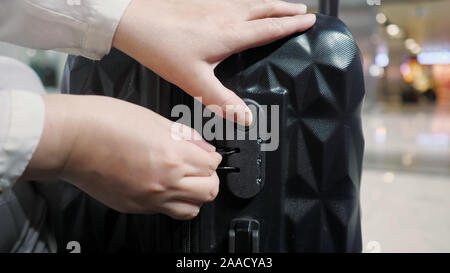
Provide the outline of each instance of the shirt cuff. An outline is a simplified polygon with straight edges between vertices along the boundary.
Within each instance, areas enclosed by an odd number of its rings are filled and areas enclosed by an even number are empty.
[[[34,23],[39,26],[35,31],[41,35],[38,36],[33,33],[21,39],[26,39],[17,44],[27,45],[31,44],[33,47],[43,49],[53,49],[75,55],[81,55],[91,59],[98,60],[110,52],[115,33],[121,18],[126,9],[132,0],[69,0],[65,1],[43,0],[26,0],[28,12],[22,16],[28,16],[28,19],[21,19],[23,22],[19,24],[21,29],[26,24]],[[18,19],[10,20],[16,22]],[[12,31],[6,29],[7,33]],[[11,32],[9,36],[14,36]]]
[[[43,131],[45,115],[45,107],[41,96],[37,94],[20,90],[14,90],[10,92],[10,114],[9,127],[5,136],[0,146],[0,187],[9,188],[14,184],[23,173],[27,166],[38,144]]]
[[[100,59],[105,55],[109,53],[111,49],[114,36],[119,23],[122,16],[131,1],[132,0],[116,0],[112,1],[92,1],[92,6],[90,7],[90,11],[86,19],[88,26],[84,39],[82,47],[84,51],[84,55],[92,59]]]

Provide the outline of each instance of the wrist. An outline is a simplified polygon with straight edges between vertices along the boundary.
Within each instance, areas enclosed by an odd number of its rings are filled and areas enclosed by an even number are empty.
[[[40,141],[21,179],[31,180],[34,179],[53,179],[62,177],[68,160],[74,146],[75,139],[78,137],[80,121],[84,118],[84,113],[77,105],[75,96],[65,95],[42,95],[45,107],[45,114],[44,127]]]
[[[129,39],[130,31],[128,30],[130,22],[133,18],[133,15],[130,15],[131,11],[130,10],[130,6],[134,4],[132,3],[136,0],[131,0],[130,4],[129,5],[125,10],[122,15],[116,27],[114,34],[112,38],[112,44],[111,42],[112,47],[116,48],[124,52],[125,52],[126,47],[126,43]]]

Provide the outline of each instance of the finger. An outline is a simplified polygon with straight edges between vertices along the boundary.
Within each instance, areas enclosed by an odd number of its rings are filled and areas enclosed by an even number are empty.
[[[249,20],[253,20],[266,18],[271,17],[278,17],[291,16],[303,14],[307,13],[307,7],[303,4],[291,3],[283,1],[273,1],[271,2],[265,3],[261,5],[255,5],[250,9]]]
[[[216,151],[215,147],[204,140],[196,130],[188,126],[178,123],[174,123],[172,126],[172,136],[175,141],[181,141],[181,143],[177,143],[177,149],[186,167],[184,170],[184,175],[195,176],[209,176],[214,173],[222,160],[222,156],[218,153]]]
[[[184,162],[188,165],[185,172],[185,176],[202,176],[207,177],[213,174],[222,160],[222,156],[216,152],[207,152],[203,150],[194,144],[190,143],[186,143],[183,148],[183,151],[179,154],[182,154]]]
[[[197,204],[183,200],[176,200],[174,201],[165,203],[162,208],[161,211],[162,213],[167,215],[177,220],[189,220],[195,218],[198,214],[200,210],[200,204]]]
[[[316,17],[314,14],[307,14],[305,15],[301,15],[277,18],[267,18],[245,22],[243,26],[235,30],[236,34],[235,44],[231,46],[234,52],[239,52],[248,48],[260,46],[282,38],[291,34],[304,31],[311,27],[315,23]]]
[[[185,200],[196,203],[204,203],[213,201],[216,198],[219,191],[219,179],[216,172],[214,174],[208,177],[186,177],[182,178],[179,182],[174,188],[176,191],[175,198]]]
[[[235,5],[245,5],[249,6],[258,4],[270,2],[275,1],[281,1],[279,0],[229,0],[230,2],[234,2]]]
[[[217,149],[212,145],[203,139],[201,135],[194,129],[190,127],[180,123],[175,123],[171,124],[171,128],[172,138],[176,140],[184,140],[194,144],[206,151],[209,152],[213,152]]]
[[[189,89],[189,94],[195,97],[201,97],[202,103],[208,107],[213,112],[222,117],[242,125],[249,125],[252,121],[252,113],[244,101],[231,90],[225,87],[217,78],[214,73],[212,68],[205,65],[198,74],[194,87]]]

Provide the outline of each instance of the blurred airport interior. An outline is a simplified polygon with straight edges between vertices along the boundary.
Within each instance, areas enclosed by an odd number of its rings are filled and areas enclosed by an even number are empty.
[[[450,252],[450,0],[340,0],[339,16],[348,26],[359,46],[363,56],[366,88],[366,96],[363,111],[363,120],[366,145],[361,192],[364,250],[370,252]],[[58,92],[66,55],[58,52],[25,49],[0,42],[0,55],[10,56],[30,65],[38,73],[49,92]],[[317,0],[289,0],[307,4],[311,12],[317,11]]]
[[[362,221],[364,248],[365,252],[450,252],[450,20],[449,16],[450,0],[341,0],[339,17],[347,24],[359,46],[363,56],[366,87],[366,96],[363,109],[363,124],[366,143],[361,191]],[[316,8],[318,0],[296,1],[305,2],[312,9]]]

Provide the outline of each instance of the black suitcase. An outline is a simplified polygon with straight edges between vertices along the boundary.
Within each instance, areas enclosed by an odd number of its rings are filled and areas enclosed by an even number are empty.
[[[360,114],[364,93],[363,75],[359,51],[347,27],[335,16],[318,15],[316,24],[309,30],[262,47],[250,49],[230,57],[217,67],[216,74],[225,85],[253,105],[277,105],[279,109],[279,148],[273,151],[262,151],[260,146],[266,142],[261,138],[249,140],[212,140],[223,154],[224,159],[218,171],[221,182],[219,195],[215,201],[203,206],[198,217],[190,221],[176,221],[164,215],[136,215],[122,214],[108,208],[69,184],[64,185],[56,230],[59,251],[65,252],[68,241],[79,241],[82,252],[341,252],[361,252],[361,234],[359,194],[364,142]],[[194,99],[116,49],[99,61],[93,61],[79,57],[70,56],[67,62],[63,84],[63,91],[78,94],[93,94],[111,96],[147,107],[169,118],[173,105],[184,104],[194,108]],[[263,112],[270,122],[273,113],[268,110]]]

